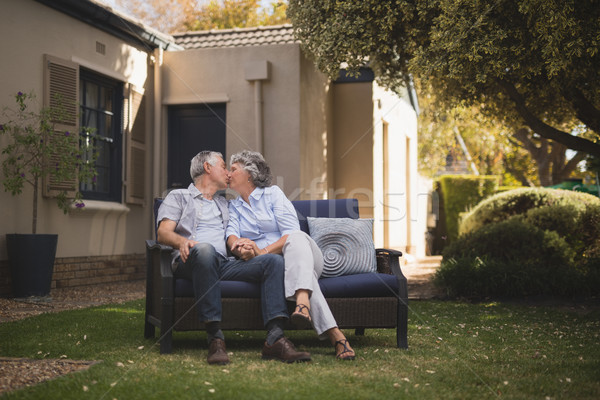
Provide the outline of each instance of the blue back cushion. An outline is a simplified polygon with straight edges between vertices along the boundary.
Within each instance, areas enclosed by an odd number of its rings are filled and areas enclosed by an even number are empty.
[[[292,201],[292,203],[296,209],[300,225],[301,230],[310,235],[307,219],[307,217],[343,218],[359,219],[359,215],[358,200],[354,198],[350,199],[318,200],[302,200]]]
[[[399,290],[399,284],[397,279],[394,275],[367,273],[361,274],[343,276],[332,278],[325,278],[319,279],[319,284],[323,294],[326,297],[344,298],[365,297],[393,297],[397,295]],[[260,298],[261,293],[259,284],[239,281],[220,281],[221,295],[224,298]],[[175,291],[176,295],[182,297],[194,297],[192,282],[185,279],[177,279]]]
[[[310,235],[307,219],[306,217],[347,218],[358,219],[359,215],[358,200],[354,198],[350,199],[320,200],[302,200],[292,201],[297,213],[301,230]],[[158,210],[163,200],[161,197],[154,200],[154,216],[155,238],[156,236],[156,219],[158,214]]]

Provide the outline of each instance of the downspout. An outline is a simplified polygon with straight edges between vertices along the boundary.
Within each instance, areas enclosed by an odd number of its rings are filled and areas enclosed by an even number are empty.
[[[154,124],[152,170],[152,188],[153,198],[160,196],[160,178],[162,175],[161,171],[163,166],[161,160],[161,152],[162,148],[161,144],[162,112],[162,96],[161,73],[161,68],[163,61],[163,49],[159,47],[154,52],[154,99],[153,103],[154,107]]]
[[[255,119],[255,136],[256,150],[264,155],[264,137],[263,114],[263,105],[262,82],[269,80],[270,70],[270,62],[265,60],[259,61],[252,61],[245,64],[245,78],[246,80],[254,83],[254,97]]]
[[[262,154],[264,151],[263,141],[264,137],[263,126],[263,116],[262,81],[260,80],[254,80],[254,92],[255,114],[255,136],[256,150]]]

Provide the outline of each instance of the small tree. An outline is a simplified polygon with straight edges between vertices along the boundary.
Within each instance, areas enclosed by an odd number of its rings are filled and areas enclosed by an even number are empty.
[[[73,203],[79,208],[85,207],[77,184],[78,180],[95,182],[96,174],[94,163],[96,155],[91,148],[80,147],[77,132],[61,131],[55,130],[55,122],[63,120],[65,111],[59,98],[55,107],[41,107],[39,112],[33,111],[32,103],[36,95],[19,92],[14,96],[18,109],[4,108],[2,115],[4,120],[0,125],[0,137],[7,141],[1,153],[5,158],[2,163],[3,183],[4,189],[14,196],[22,193],[25,184],[29,184],[33,189],[32,220],[32,234],[37,233],[38,196],[41,180],[46,179],[55,182],[70,182],[73,186],[59,192],[56,197],[58,207],[66,214]],[[69,197],[69,192],[75,193]]]

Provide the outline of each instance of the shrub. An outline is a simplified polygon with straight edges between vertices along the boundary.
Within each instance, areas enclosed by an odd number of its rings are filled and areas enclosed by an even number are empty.
[[[447,243],[450,243],[458,237],[459,227],[459,221],[461,214],[477,204],[483,199],[495,193],[498,183],[498,177],[494,176],[447,175],[439,179],[441,189],[446,221],[446,229]]]
[[[481,202],[463,221],[461,228],[462,236],[444,250],[442,266],[435,280],[438,284],[446,287],[450,294],[469,297],[506,296],[518,296],[542,294],[553,295],[587,295],[600,293],[600,199],[582,193],[560,190],[539,188],[535,189],[519,189],[493,196]]]
[[[591,207],[596,207],[600,206],[600,199],[594,196],[580,192],[568,191],[557,189],[535,188],[522,188],[500,193],[490,197],[482,201],[469,212],[463,216],[459,229],[460,234],[472,232],[488,224],[507,220],[511,216],[526,214],[529,210],[546,206],[560,206],[571,207],[581,214]]]
[[[434,279],[436,284],[445,288],[451,296],[477,297],[518,296],[550,294],[555,295],[571,295],[580,291],[583,275],[574,266],[575,253],[569,244],[556,232],[542,229],[530,224],[521,216],[501,222],[488,225],[476,231],[465,235],[444,249],[442,264]]]

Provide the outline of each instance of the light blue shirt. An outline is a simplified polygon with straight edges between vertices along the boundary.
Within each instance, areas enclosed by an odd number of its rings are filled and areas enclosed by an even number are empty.
[[[227,251],[224,238],[225,236],[225,229],[223,225],[223,221],[222,214],[214,200],[208,200],[204,198],[200,198],[200,206],[197,212],[198,214],[197,218],[200,221],[196,228],[195,240],[201,243],[208,243],[212,245],[218,253],[227,258]]]
[[[256,188],[249,197],[250,204],[246,203],[240,196],[229,202],[229,221],[226,232],[226,237],[234,235],[240,238],[247,238],[255,241],[259,248],[263,248],[277,241],[283,236],[300,229],[298,218],[295,208],[278,186],[273,186],[264,188]]]
[[[214,216],[219,218],[221,227],[213,225],[208,226],[203,219],[203,214],[205,218],[207,214],[202,212],[203,205],[207,200],[203,198],[202,193],[191,183],[187,189],[177,189],[170,192],[165,198],[158,211],[157,221],[157,227],[163,219],[168,219],[177,223],[175,230],[176,233],[186,238],[200,242],[198,235],[201,229],[205,238],[209,236],[213,238],[209,243],[218,243],[215,247],[217,251],[225,247],[225,239],[224,232],[227,225],[229,217],[227,200],[223,197],[219,195],[214,195],[212,201],[218,210],[218,215],[213,211]],[[176,261],[179,256],[179,251],[175,248],[172,253],[173,268],[177,267]]]

